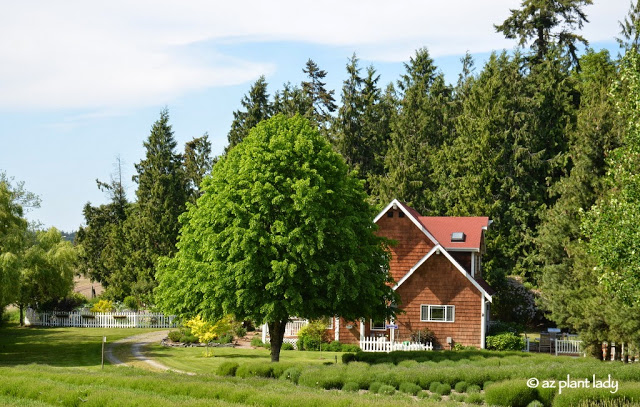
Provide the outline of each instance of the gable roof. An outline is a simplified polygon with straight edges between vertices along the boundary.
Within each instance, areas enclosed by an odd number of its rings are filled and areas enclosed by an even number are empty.
[[[493,291],[483,279],[481,282],[473,278],[447,251],[447,250],[440,245],[436,245],[405,274],[393,288],[394,291],[398,289],[401,285],[433,255],[443,254],[463,276],[469,280],[475,288],[479,290],[482,295],[490,301],[492,300]]]
[[[374,223],[377,223],[387,212],[393,208],[397,208],[401,210],[433,243],[435,245],[439,244],[436,239],[419,220],[420,214],[414,209],[401,202],[395,199],[387,205],[374,219]]]
[[[408,218],[432,241],[434,245],[440,245],[449,250],[457,250],[480,251],[482,242],[482,235],[484,230],[486,230],[491,222],[488,217],[432,217],[422,216],[414,209],[395,199],[378,214],[374,220],[375,223],[390,210],[395,207],[403,211]],[[465,240],[460,242],[451,242],[451,234],[456,232],[463,232],[465,235]]]
[[[483,230],[487,229],[490,222],[488,217],[429,217],[419,216],[419,220],[433,236],[437,239],[440,244],[448,250],[465,250],[480,251],[481,247]],[[452,233],[460,232],[464,233],[465,237],[464,241],[451,241]]]

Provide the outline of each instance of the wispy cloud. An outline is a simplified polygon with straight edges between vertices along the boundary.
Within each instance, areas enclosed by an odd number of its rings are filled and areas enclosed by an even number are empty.
[[[367,59],[391,61],[406,60],[416,48],[427,44],[434,56],[482,52],[514,45],[493,31],[492,25],[505,19],[510,9],[519,7],[520,0],[460,0],[444,1],[404,0],[392,2],[386,0],[328,1],[292,0],[273,2],[259,0],[222,2],[161,0],[92,2],[83,0],[54,2],[46,1],[7,2],[0,17],[0,109],[92,108],[137,106],[167,102],[187,92],[203,88],[243,83],[274,71],[277,67],[248,56],[241,58],[222,54],[211,45],[221,41],[235,43],[279,41],[291,41],[361,49],[361,56]],[[596,0],[597,4],[586,10],[593,21],[584,32],[593,41],[613,38],[617,29],[616,21],[625,15],[628,0]],[[195,51],[194,44],[210,44],[205,58],[201,50]]]

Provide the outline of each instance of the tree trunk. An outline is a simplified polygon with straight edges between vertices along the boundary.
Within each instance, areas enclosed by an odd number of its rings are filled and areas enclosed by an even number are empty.
[[[24,306],[23,304],[19,304],[19,322],[21,327],[24,326]]]
[[[270,339],[270,344],[271,362],[279,362],[279,358],[283,340],[285,328],[288,320],[280,320],[278,321],[268,322],[267,324],[269,329]]]

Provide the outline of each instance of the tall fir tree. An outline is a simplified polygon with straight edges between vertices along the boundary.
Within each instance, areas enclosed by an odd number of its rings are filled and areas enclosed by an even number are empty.
[[[183,163],[189,197],[189,202],[194,203],[202,195],[200,186],[204,177],[210,173],[213,165],[213,160],[211,156],[211,145],[207,132],[201,137],[195,138],[185,144],[184,159]]]
[[[435,153],[451,135],[450,104],[453,90],[445,82],[443,74],[436,67],[426,48],[421,48],[405,67],[406,72],[398,82],[399,93],[398,113],[392,122],[389,146],[384,161],[384,173],[374,181],[373,191],[380,202],[388,202],[395,198],[405,201],[423,214],[436,214],[442,209],[434,207],[433,196],[435,185],[432,181],[432,160]]]
[[[379,76],[371,65],[368,69],[365,77],[360,76],[360,71],[357,58],[354,54],[347,65],[348,78],[344,82],[342,92],[342,103],[332,127],[332,132],[335,136],[337,149],[343,156],[350,167],[357,170],[359,178],[366,182],[366,190],[370,192],[369,180],[383,174],[384,158],[388,144],[392,108],[383,97],[381,90],[378,86]]]
[[[554,45],[567,53],[571,59],[572,63],[579,67],[579,61],[577,49],[578,44],[588,45],[588,41],[582,36],[575,32],[583,27],[584,23],[588,23],[588,19],[582,9],[585,6],[592,4],[592,0],[523,0],[520,9],[512,9],[511,14],[502,24],[494,26],[497,31],[503,33],[507,39],[517,39],[520,47],[527,47],[532,39],[531,46],[534,53],[534,61],[541,62],[547,57],[549,51],[553,49]]]
[[[250,129],[254,127],[260,122],[271,117],[273,107],[269,100],[269,95],[267,92],[267,83],[265,77],[261,76],[252,86],[248,94],[244,96],[241,102],[243,110],[238,110],[233,113],[234,118],[228,136],[228,143],[227,150],[232,148],[243,140],[247,135]]]
[[[131,248],[131,254],[128,259],[122,278],[135,282],[131,284],[131,291],[145,300],[149,300],[155,284],[155,269],[156,261],[159,256],[168,256],[175,252],[175,246],[179,229],[178,217],[185,211],[188,194],[188,184],[182,164],[182,156],[175,151],[177,144],[169,120],[168,109],[160,112],[160,117],[153,125],[149,138],[143,143],[146,150],[145,158],[135,165],[137,173],[132,179],[138,184],[136,205],[127,220],[127,240]]]
[[[335,90],[326,90],[326,82],[323,82],[327,74],[326,70],[321,70],[317,64],[313,60],[309,59],[302,70],[309,78],[301,83],[303,92],[311,104],[311,112],[306,116],[314,122],[321,129],[326,129],[331,121],[331,115],[337,108],[334,97]]]

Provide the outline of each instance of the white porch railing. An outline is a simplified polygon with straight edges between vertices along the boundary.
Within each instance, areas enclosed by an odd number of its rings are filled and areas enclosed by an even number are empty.
[[[366,337],[360,340],[360,348],[365,352],[380,352],[403,351],[433,350],[433,346],[431,342],[427,345],[421,343],[405,341],[401,342],[390,341],[383,337],[379,338],[371,337]]]
[[[297,337],[299,330],[304,326],[308,324],[309,320],[296,318],[288,322],[285,327],[284,337]],[[263,343],[267,343],[269,336],[269,329],[267,324],[262,324],[262,339]],[[295,343],[291,343],[295,345]]]
[[[119,328],[173,328],[178,326],[176,316],[167,316],[161,313],[123,312],[102,313],[82,312],[48,312],[38,313],[33,310],[28,309],[25,314],[25,325],[30,326],[69,327]]]
[[[583,354],[582,347],[582,341],[578,340],[571,340],[555,339],[555,355],[564,354]]]

